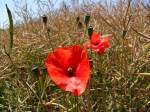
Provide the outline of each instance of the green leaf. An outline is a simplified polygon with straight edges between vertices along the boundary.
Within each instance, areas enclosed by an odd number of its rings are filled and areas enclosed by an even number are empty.
[[[6,8],[8,16],[9,22],[9,31],[10,43],[9,48],[9,52],[10,54],[13,46],[13,35],[14,31],[13,24],[12,14],[10,10],[7,5],[6,3]]]

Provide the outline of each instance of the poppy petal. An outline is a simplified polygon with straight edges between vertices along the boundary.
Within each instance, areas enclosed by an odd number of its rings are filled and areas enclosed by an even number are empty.
[[[77,92],[79,95],[83,93],[85,91],[86,87],[87,84],[89,79],[90,79],[90,74],[89,76],[90,72],[90,69],[89,60],[87,60],[86,58],[83,60],[82,61],[78,67],[76,73],[76,77],[78,77],[79,78],[81,82],[79,88],[78,87],[78,92]]]
[[[106,37],[102,39],[101,40],[101,45],[105,46],[105,48],[109,48],[110,46],[108,40],[108,38]]]
[[[68,67],[69,63],[69,59],[70,59],[72,54],[71,53],[69,49],[63,48],[58,48],[54,50],[54,52],[49,53],[49,54],[45,62],[45,65],[48,66],[49,64],[53,64],[58,67],[66,69],[64,68]]]
[[[85,48],[88,49],[92,46],[91,45],[90,40],[86,40],[85,44],[84,45]]]
[[[91,43],[96,45],[100,43],[100,37],[98,33],[94,32],[93,31],[91,39]]]

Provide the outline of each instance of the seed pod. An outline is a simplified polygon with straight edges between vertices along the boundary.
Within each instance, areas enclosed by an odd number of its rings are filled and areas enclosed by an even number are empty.
[[[78,28],[81,29],[82,27],[82,22],[78,22]]]
[[[84,16],[84,22],[86,26],[88,26],[90,19],[90,15],[88,14]]]
[[[78,23],[80,19],[79,15],[76,19],[77,24]]]
[[[88,34],[91,39],[91,37],[93,32],[93,28],[94,27],[90,26],[88,28]]]
[[[47,16],[45,15],[43,15],[42,18],[43,23],[46,25],[47,23]]]
[[[122,35],[123,38],[126,36],[127,32],[126,30],[123,30]]]

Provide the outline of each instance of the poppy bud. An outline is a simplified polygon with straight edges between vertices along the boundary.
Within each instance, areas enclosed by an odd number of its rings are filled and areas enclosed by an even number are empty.
[[[78,22],[78,28],[81,29],[82,27],[82,23],[80,22]]]
[[[77,24],[78,23],[80,19],[79,15],[76,19]]]
[[[88,28],[88,33],[89,37],[91,37],[93,32],[93,28],[94,27],[90,26]]]
[[[86,26],[87,26],[90,20],[90,15],[88,13],[85,17],[84,15],[84,22]]]
[[[122,35],[123,38],[126,36],[127,32],[126,30],[123,30]]]
[[[44,15],[42,16],[42,20],[44,24],[47,24],[47,17],[48,16]]]

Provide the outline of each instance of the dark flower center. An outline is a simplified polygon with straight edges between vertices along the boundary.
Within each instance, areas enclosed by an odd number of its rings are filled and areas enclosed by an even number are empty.
[[[93,44],[96,46],[99,45],[99,42],[97,42]]]
[[[74,75],[74,69],[71,67],[70,67],[67,69],[68,77],[73,77]]]

